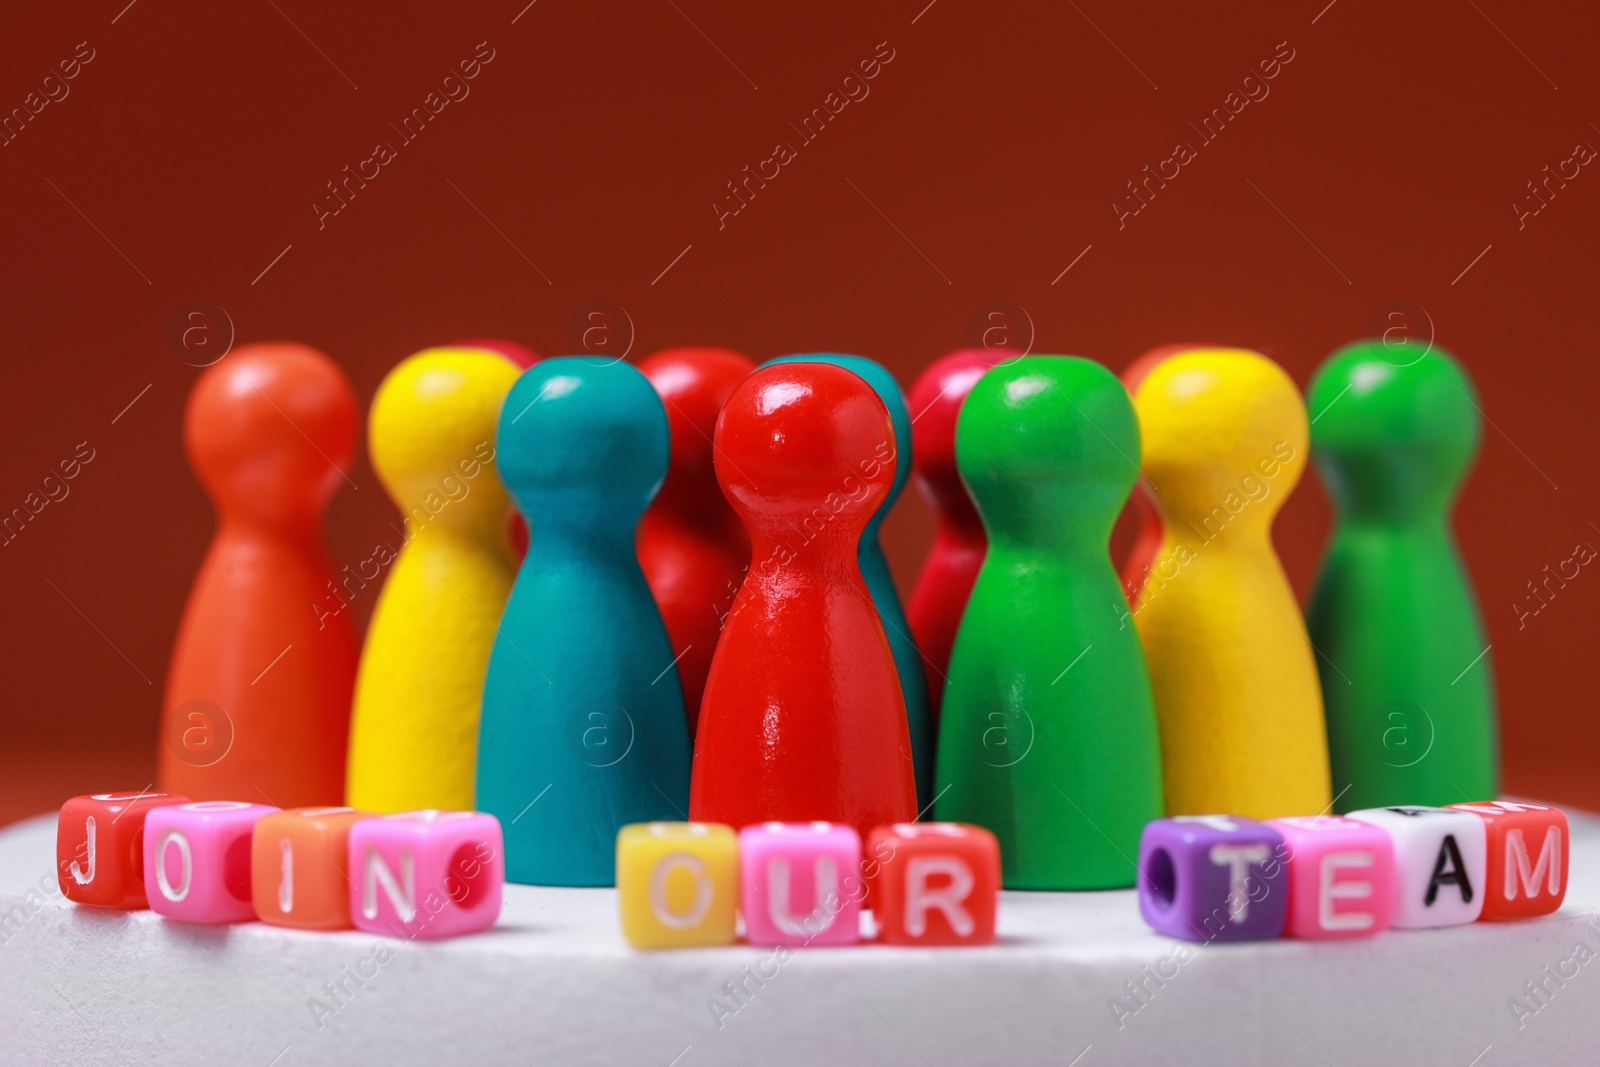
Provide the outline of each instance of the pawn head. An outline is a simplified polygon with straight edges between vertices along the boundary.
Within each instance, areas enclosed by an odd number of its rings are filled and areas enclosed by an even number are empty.
[[[663,495],[679,490],[703,489],[721,498],[713,477],[712,437],[719,413],[735,386],[756,367],[752,360],[734,351],[712,347],[682,347],[662,350],[641,361],[638,368],[659,394],[665,407],[670,433],[670,466]]]
[[[916,476],[925,494],[944,510],[965,510],[967,497],[956,466],[956,427],[960,409],[978,380],[993,366],[1020,358],[1020,354],[1000,349],[979,348],[955,351],[940,358],[928,366],[915,382],[908,398],[913,420],[913,449]]]
[[[808,537],[837,534],[852,545],[894,484],[897,463],[894,430],[887,410],[874,388],[855,373],[828,363],[784,363],[760,368],[737,385],[718,419],[715,434],[715,470],[726,497],[752,529],[782,530],[793,526]]]
[[[1221,512],[1224,522],[1238,515],[1249,525],[1266,527],[1302,474],[1307,448],[1307,421],[1304,404],[1294,383],[1276,363],[1257,353],[1243,349],[1207,348],[1179,352],[1158,363],[1139,386],[1134,399],[1143,440],[1143,472],[1165,515],[1188,519]]]
[[[897,381],[889,370],[875,361],[861,356],[832,353],[810,353],[778,357],[763,365],[794,363],[821,363],[840,367],[854,373],[872,387],[890,415],[894,430],[894,450],[897,461],[888,494],[876,512],[875,518],[881,518],[896,501],[910,477],[912,446],[912,426],[904,395]]]
[[[436,515],[446,522],[503,517],[509,505],[494,466],[496,425],[505,396],[518,377],[518,367],[509,359],[486,349],[452,347],[428,349],[406,358],[389,373],[379,387],[371,407],[368,431],[370,455],[381,481],[406,518],[421,510],[422,522]]]
[[[1397,362],[1395,351],[1378,340],[1356,342],[1335,352],[1317,372],[1308,390],[1308,407],[1319,414],[1312,431],[1312,447],[1321,473],[1342,514],[1373,509],[1386,513],[1446,507],[1475,456],[1482,430],[1474,387],[1456,359],[1435,345],[1423,356]]]
[[[1045,355],[1024,358],[992,368],[976,382],[960,411],[956,436],[957,462],[991,537],[1058,541],[1065,537],[1104,549],[1113,523],[1137,476],[1140,450],[1139,428],[1129,399],[1120,381],[1100,363],[1077,357]]]
[[[523,373],[507,395],[498,423],[497,460],[503,481],[536,531],[544,522],[584,524],[590,512],[603,511],[627,519],[629,528],[657,492],[665,475],[668,457],[668,428],[663,403],[647,379],[631,364],[580,357],[562,357],[541,361]]]
[[[357,435],[357,403],[349,382],[336,364],[318,350],[292,342],[244,345],[204,371],[192,389],[186,409],[184,433],[186,451],[193,468],[221,510],[270,522],[296,523],[315,519],[345,476]]]

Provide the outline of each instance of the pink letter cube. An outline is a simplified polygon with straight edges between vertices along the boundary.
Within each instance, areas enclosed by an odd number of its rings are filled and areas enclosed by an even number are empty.
[[[770,822],[744,828],[739,835],[742,910],[745,918],[746,939],[750,944],[766,946],[838,945],[858,942],[860,935],[860,911],[866,888],[860,874],[861,840],[852,827],[825,822],[795,823]]]
[[[1291,817],[1266,820],[1266,824],[1281,833],[1286,845],[1288,913],[1285,934],[1304,939],[1327,939],[1371,936],[1389,927],[1397,888],[1393,848],[1389,835],[1376,826],[1338,816],[1326,815],[1313,817]]]
[[[1487,852],[1485,821],[1471,812],[1417,805],[1400,805],[1349,812],[1348,818],[1378,827],[1390,837],[1393,849],[1397,884],[1391,926],[1399,930],[1461,925],[1478,921],[1483,907]]]
[[[256,821],[279,810],[275,807],[232,801],[207,801],[152,808],[144,817],[144,881],[150,909],[165,917],[196,922],[223,923],[254,920],[251,856],[252,835]]]
[[[500,914],[504,879],[504,853],[501,824],[495,816],[477,812],[422,810],[362,819],[349,829],[350,916],[357,929],[409,938],[438,939],[491,927]]]

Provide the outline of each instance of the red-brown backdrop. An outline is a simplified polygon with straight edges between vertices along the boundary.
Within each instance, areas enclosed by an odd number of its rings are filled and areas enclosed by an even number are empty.
[[[0,512],[19,505],[84,441],[95,457],[0,553],[6,672],[0,748],[0,821],[53,806],[69,793],[148,782],[167,656],[186,591],[213,527],[208,505],[181,457],[180,421],[198,341],[236,337],[309,341],[342,363],[365,401],[398,357],[461,336],[506,335],[551,355],[575,348],[573,321],[604,302],[615,349],[632,329],[632,358],[674,343],[720,343],[760,357],[822,347],[880,358],[908,384],[932,357],[973,340],[974,323],[998,324],[1036,351],[1087,354],[1119,369],[1148,346],[1190,339],[1252,346],[1278,359],[1303,386],[1319,361],[1399,301],[1413,338],[1433,332],[1474,374],[1490,424],[1456,522],[1481,598],[1498,671],[1507,789],[1600,807],[1592,761],[1599,579],[1582,573],[1520,628],[1512,603],[1580,541],[1596,543],[1593,335],[1600,177],[1573,159],[1577,145],[1600,146],[1595,6],[1481,0],[1394,6],[1359,0],[1182,5],[816,2],[782,8],[707,0],[368,5],[101,1],[9,11],[0,41],[0,186],[5,198],[3,311],[6,381]],[[335,558],[360,558],[393,513],[363,456],[330,511]],[[1303,596],[1329,523],[1314,477],[1294,496],[1276,528],[1282,555]],[[927,508],[910,493],[886,527],[896,576],[907,587],[931,534]],[[1126,186],[1148,167],[1172,176],[1135,215]],[[325,188],[348,166],[372,177],[341,205]],[[433,93],[437,112],[409,143],[395,127]],[[740,203],[727,193],[747,165],[770,176]],[[1216,107],[1238,110],[1211,142],[1196,129]],[[1570,176],[1537,201],[1526,187],[1548,167]],[[801,119],[831,105],[826,126],[807,141]],[[204,327],[175,345],[174,322]],[[444,81],[476,56],[475,78]],[[1172,177],[1177,143],[1195,150]],[[394,158],[366,164],[382,140]]]

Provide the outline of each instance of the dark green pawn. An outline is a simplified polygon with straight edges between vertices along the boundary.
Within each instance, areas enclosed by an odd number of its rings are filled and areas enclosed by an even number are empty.
[[[1308,615],[1309,636],[1322,654],[1318,661],[1325,701],[1332,777],[1340,811],[1391,805],[1442,805],[1497,796],[1498,762],[1492,669],[1476,599],[1450,528],[1450,510],[1479,445],[1481,426],[1473,386],[1455,359],[1437,346],[1418,358],[1374,340],[1349,345],[1330,357],[1309,386],[1308,409],[1316,414],[1311,430],[1314,459],[1337,509],[1337,524],[1325,554]]]
[[[985,374],[962,405],[956,436],[957,462],[989,534],[987,553],[958,630],[950,662],[937,750],[937,819],[981,824],[998,836],[1006,888],[1062,890],[1132,886],[1141,828],[1163,814],[1159,739],[1147,667],[1108,551],[1109,532],[1137,477],[1141,442],[1135,412],[1123,385],[1104,366],[1077,357],[1037,356],[999,365]]]

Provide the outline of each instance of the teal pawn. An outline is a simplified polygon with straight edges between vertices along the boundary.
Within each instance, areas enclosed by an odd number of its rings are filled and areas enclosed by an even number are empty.
[[[854,373],[874,389],[890,414],[895,434],[895,456],[861,457],[864,462],[895,460],[895,474],[889,492],[864,529],[858,547],[858,564],[882,623],[893,654],[907,712],[919,811],[925,810],[933,801],[934,742],[925,675],[920,653],[914,641],[881,544],[880,531],[883,522],[908,482],[912,464],[912,425],[905,398],[893,374],[880,364],[865,357],[831,353],[812,353],[778,357],[762,366],[781,363],[823,363],[835,365]]]
[[[489,661],[483,697],[477,777],[477,806],[500,819],[504,831],[506,876],[512,882],[551,885],[612,886],[616,834],[625,823],[683,819],[687,811],[691,748],[670,641],[634,552],[634,527],[662,483],[668,464],[668,424],[662,403],[647,378],[625,363],[566,356],[538,363],[517,379],[500,412],[496,461],[502,480],[531,526],[530,543],[506,606]]]

